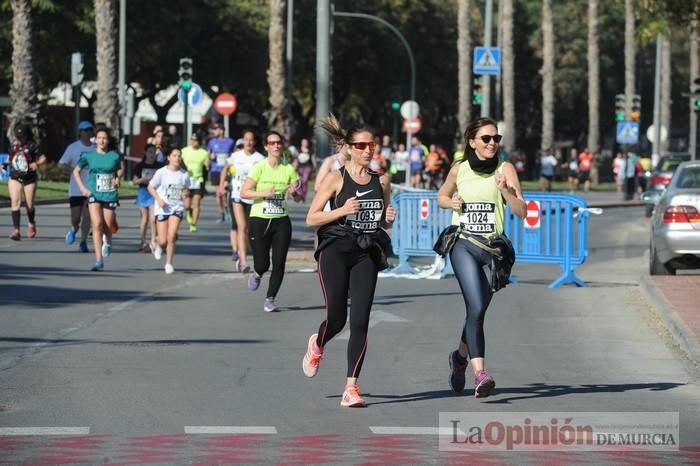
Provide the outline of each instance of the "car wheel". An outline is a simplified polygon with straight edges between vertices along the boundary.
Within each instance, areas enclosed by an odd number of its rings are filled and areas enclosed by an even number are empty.
[[[645,217],[651,217],[653,213],[654,207],[653,205],[646,204],[645,207]]]
[[[667,266],[660,262],[657,256],[655,248],[651,244],[650,249],[650,275],[675,275],[677,271],[673,268]]]

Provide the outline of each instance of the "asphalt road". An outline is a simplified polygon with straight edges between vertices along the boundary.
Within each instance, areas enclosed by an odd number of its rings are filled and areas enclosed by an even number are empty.
[[[118,213],[120,228],[103,273],[89,272],[95,257],[64,245],[67,206],[43,206],[38,209],[38,238],[19,242],[0,238],[0,464],[206,464],[261,463],[314,464],[441,464],[480,460],[511,464],[541,464],[543,459],[532,453],[452,454],[438,450],[436,431],[440,412],[492,413],[535,412],[680,412],[680,451],[667,453],[637,453],[637,459],[666,465],[697,458],[700,435],[698,372],[674,346],[664,326],[655,318],[639,287],[639,278],[646,270],[647,223],[640,209],[610,209],[590,222],[590,257],[577,273],[590,287],[550,289],[546,286],[560,274],[555,266],[518,263],[513,271],[519,281],[496,294],[486,318],[487,361],[498,387],[492,397],[476,400],[469,391],[455,396],[447,385],[447,355],[456,345],[465,311],[456,280],[379,279],[367,354],[360,382],[368,408],[352,410],[338,407],[346,370],[346,333],[329,344],[317,377],[306,380],[300,367],[307,340],[324,318],[324,304],[313,265],[297,252],[291,260],[278,300],[283,312],[271,314],[262,311],[266,278],[257,293],[247,290],[244,276],[232,272],[226,226],[214,222],[212,199],[208,199],[198,234],[181,229],[174,275],[166,275],[151,255],[137,253],[137,209],[127,200]],[[619,455],[600,453],[573,453],[555,459],[619,465]],[[308,245],[312,231],[302,226],[303,205],[294,209],[295,247]],[[9,211],[0,210],[0,231],[10,232]]]

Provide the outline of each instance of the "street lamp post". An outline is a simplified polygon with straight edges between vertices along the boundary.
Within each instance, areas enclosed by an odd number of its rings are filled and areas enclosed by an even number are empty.
[[[414,56],[411,48],[406,39],[396,27],[382,18],[372,15],[361,13],[357,13],[334,11],[333,16],[367,19],[378,22],[388,28],[399,38],[405,49],[409,58],[411,72],[410,91],[410,100],[415,102],[416,74],[416,68]],[[411,125],[406,123],[406,150],[410,153],[410,143],[412,138]],[[405,183],[408,187],[410,178],[410,162],[406,174]]]

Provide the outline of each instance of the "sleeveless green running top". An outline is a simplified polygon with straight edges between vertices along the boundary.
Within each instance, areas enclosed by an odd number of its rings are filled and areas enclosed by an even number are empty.
[[[505,203],[501,193],[496,186],[495,173],[502,173],[503,167],[503,162],[499,163],[497,169],[491,174],[483,174],[475,172],[471,169],[468,160],[460,163],[456,184],[458,193],[464,201],[461,213],[453,210],[452,225],[461,226],[464,232],[491,238],[500,235],[504,229],[504,221]]]

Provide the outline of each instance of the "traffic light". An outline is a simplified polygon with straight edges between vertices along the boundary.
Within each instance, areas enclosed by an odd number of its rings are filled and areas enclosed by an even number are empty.
[[[632,99],[632,103],[630,117],[631,121],[639,121],[641,114],[641,97],[639,94],[635,94]]]
[[[472,92],[472,104],[475,105],[480,105],[482,104],[483,98],[481,87],[481,82],[479,78],[478,78],[474,80],[474,82]]]
[[[390,106],[393,111],[399,111],[401,107],[401,88],[398,86],[392,86],[390,89]]]
[[[71,55],[71,85],[75,87],[80,85],[84,79],[83,70],[84,66],[82,53],[76,52]]]
[[[184,57],[179,59],[179,68],[178,72],[180,81],[179,84],[182,89],[186,92],[190,90],[192,86],[193,72],[193,62],[192,58]]]
[[[615,97],[615,120],[619,122],[625,121],[625,98],[624,94],[617,94]]]
[[[691,97],[692,101],[692,107],[695,112],[700,112],[700,77],[693,80],[694,84],[692,91]]]

